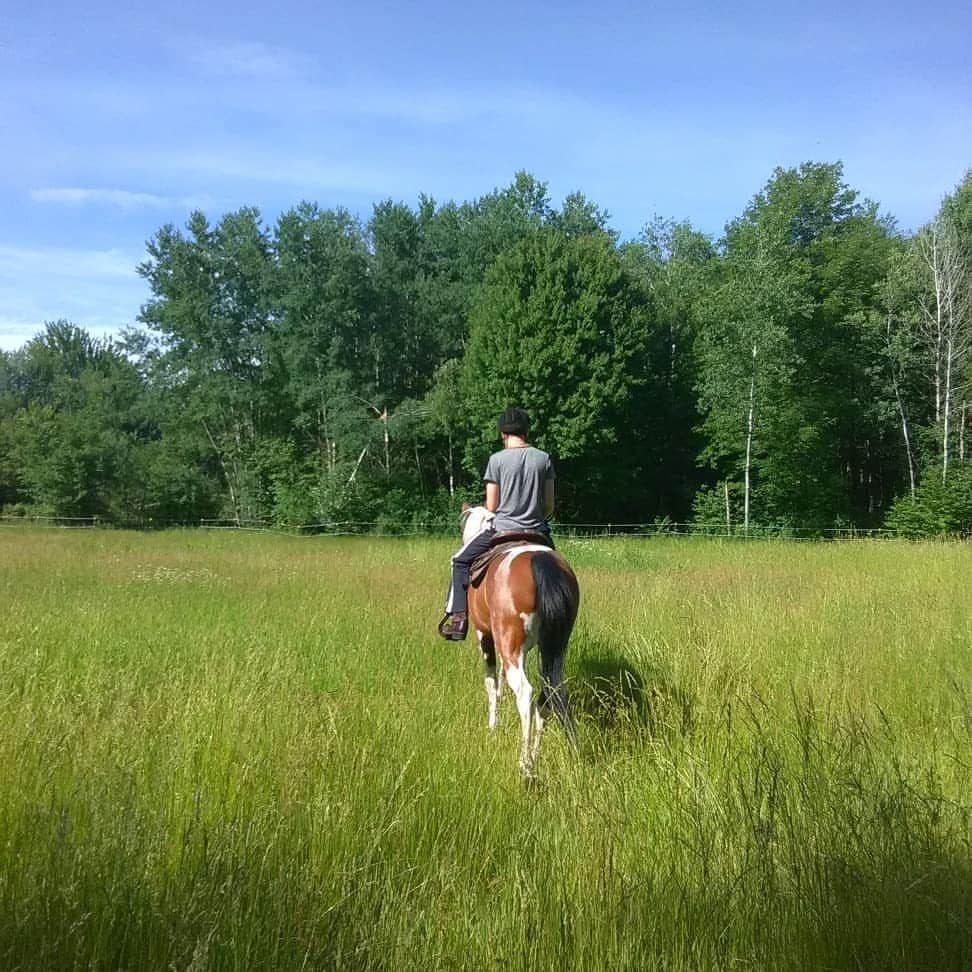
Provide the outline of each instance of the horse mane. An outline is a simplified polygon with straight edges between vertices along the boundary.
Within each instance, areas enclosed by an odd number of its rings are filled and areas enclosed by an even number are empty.
[[[487,510],[485,506],[481,505],[476,507],[464,506],[462,514],[462,538],[464,544],[483,531],[492,521],[495,514]]]

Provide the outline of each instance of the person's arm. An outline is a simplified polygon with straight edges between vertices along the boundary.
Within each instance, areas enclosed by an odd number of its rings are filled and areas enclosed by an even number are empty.
[[[495,513],[498,507],[500,495],[498,483],[492,482],[486,482],[486,494],[485,503],[486,509],[490,512]]]
[[[548,517],[553,513],[555,505],[555,480],[552,478],[547,478],[544,483],[544,504],[545,516]]]

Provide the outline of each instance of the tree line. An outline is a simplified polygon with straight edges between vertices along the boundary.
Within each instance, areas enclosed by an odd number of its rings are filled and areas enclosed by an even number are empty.
[[[508,404],[520,404],[533,416],[536,444],[553,454],[558,474],[558,519],[569,522],[692,522],[724,525],[727,529],[876,527],[885,523],[911,534],[969,531],[972,525],[968,392],[972,335],[972,172],[947,196],[934,220],[910,235],[844,182],[841,164],[810,163],[776,171],[718,241],[683,222],[654,218],[635,240],[620,240],[604,211],[578,192],[553,207],[545,184],[527,173],[472,202],[380,202],[366,222],[343,210],[302,202],[268,226],[254,207],[227,213],[215,223],[194,211],[183,230],[166,224],[151,239],[139,271],[151,290],[137,322],[114,340],[98,340],[66,320],[49,323],[18,351],[0,353],[0,511],[61,516],[100,516],[128,524],[190,522],[213,517],[295,524],[364,521],[393,525],[449,520],[462,499],[478,497],[484,459],[498,445],[494,417]]]

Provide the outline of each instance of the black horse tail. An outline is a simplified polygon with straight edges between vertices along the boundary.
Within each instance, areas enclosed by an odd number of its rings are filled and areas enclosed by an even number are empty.
[[[538,627],[537,640],[539,645],[541,684],[538,706],[542,709],[552,710],[563,725],[571,746],[576,749],[576,736],[563,683],[563,664],[567,643],[573,628],[579,604],[579,592],[576,580],[570,572],[566,571],[555,555],[549,552],[537,552],[532,557],[531,570],[536,590],[535,608]]]

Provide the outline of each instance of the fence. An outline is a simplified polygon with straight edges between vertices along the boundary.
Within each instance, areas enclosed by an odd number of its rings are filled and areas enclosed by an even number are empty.
[[[26,523],[53,526],[80,528],[79,527],[93,528],[103,525],[107,525],[103,519],[96,516],[88,517],[68,517],[33,515],[20,515],[5,514],[0,516],[0,524],[7,525],[14,525]]]
[[[459,528],[458,520],[397,523],[388,520],[370,521],[329,521],[310,524],[284,525],[262,520],[207,519],[190,522],[154,520],[118,522],[106,517],[64,517],[0,514],[0,527],[28,524],[70,528],[127,528],[147,530],[178,527],[263,532],[294,536],[458,536]],[[751,525],[747,532],[740,526],[726,527],[726,523],[680,523],[663,519],[648,523],[554,523],[555,536],[585,538],[608,537],[696,536],[744,540],[796,540],[899,539],[898,531],[884,529],[795,527],[788,525]]]

